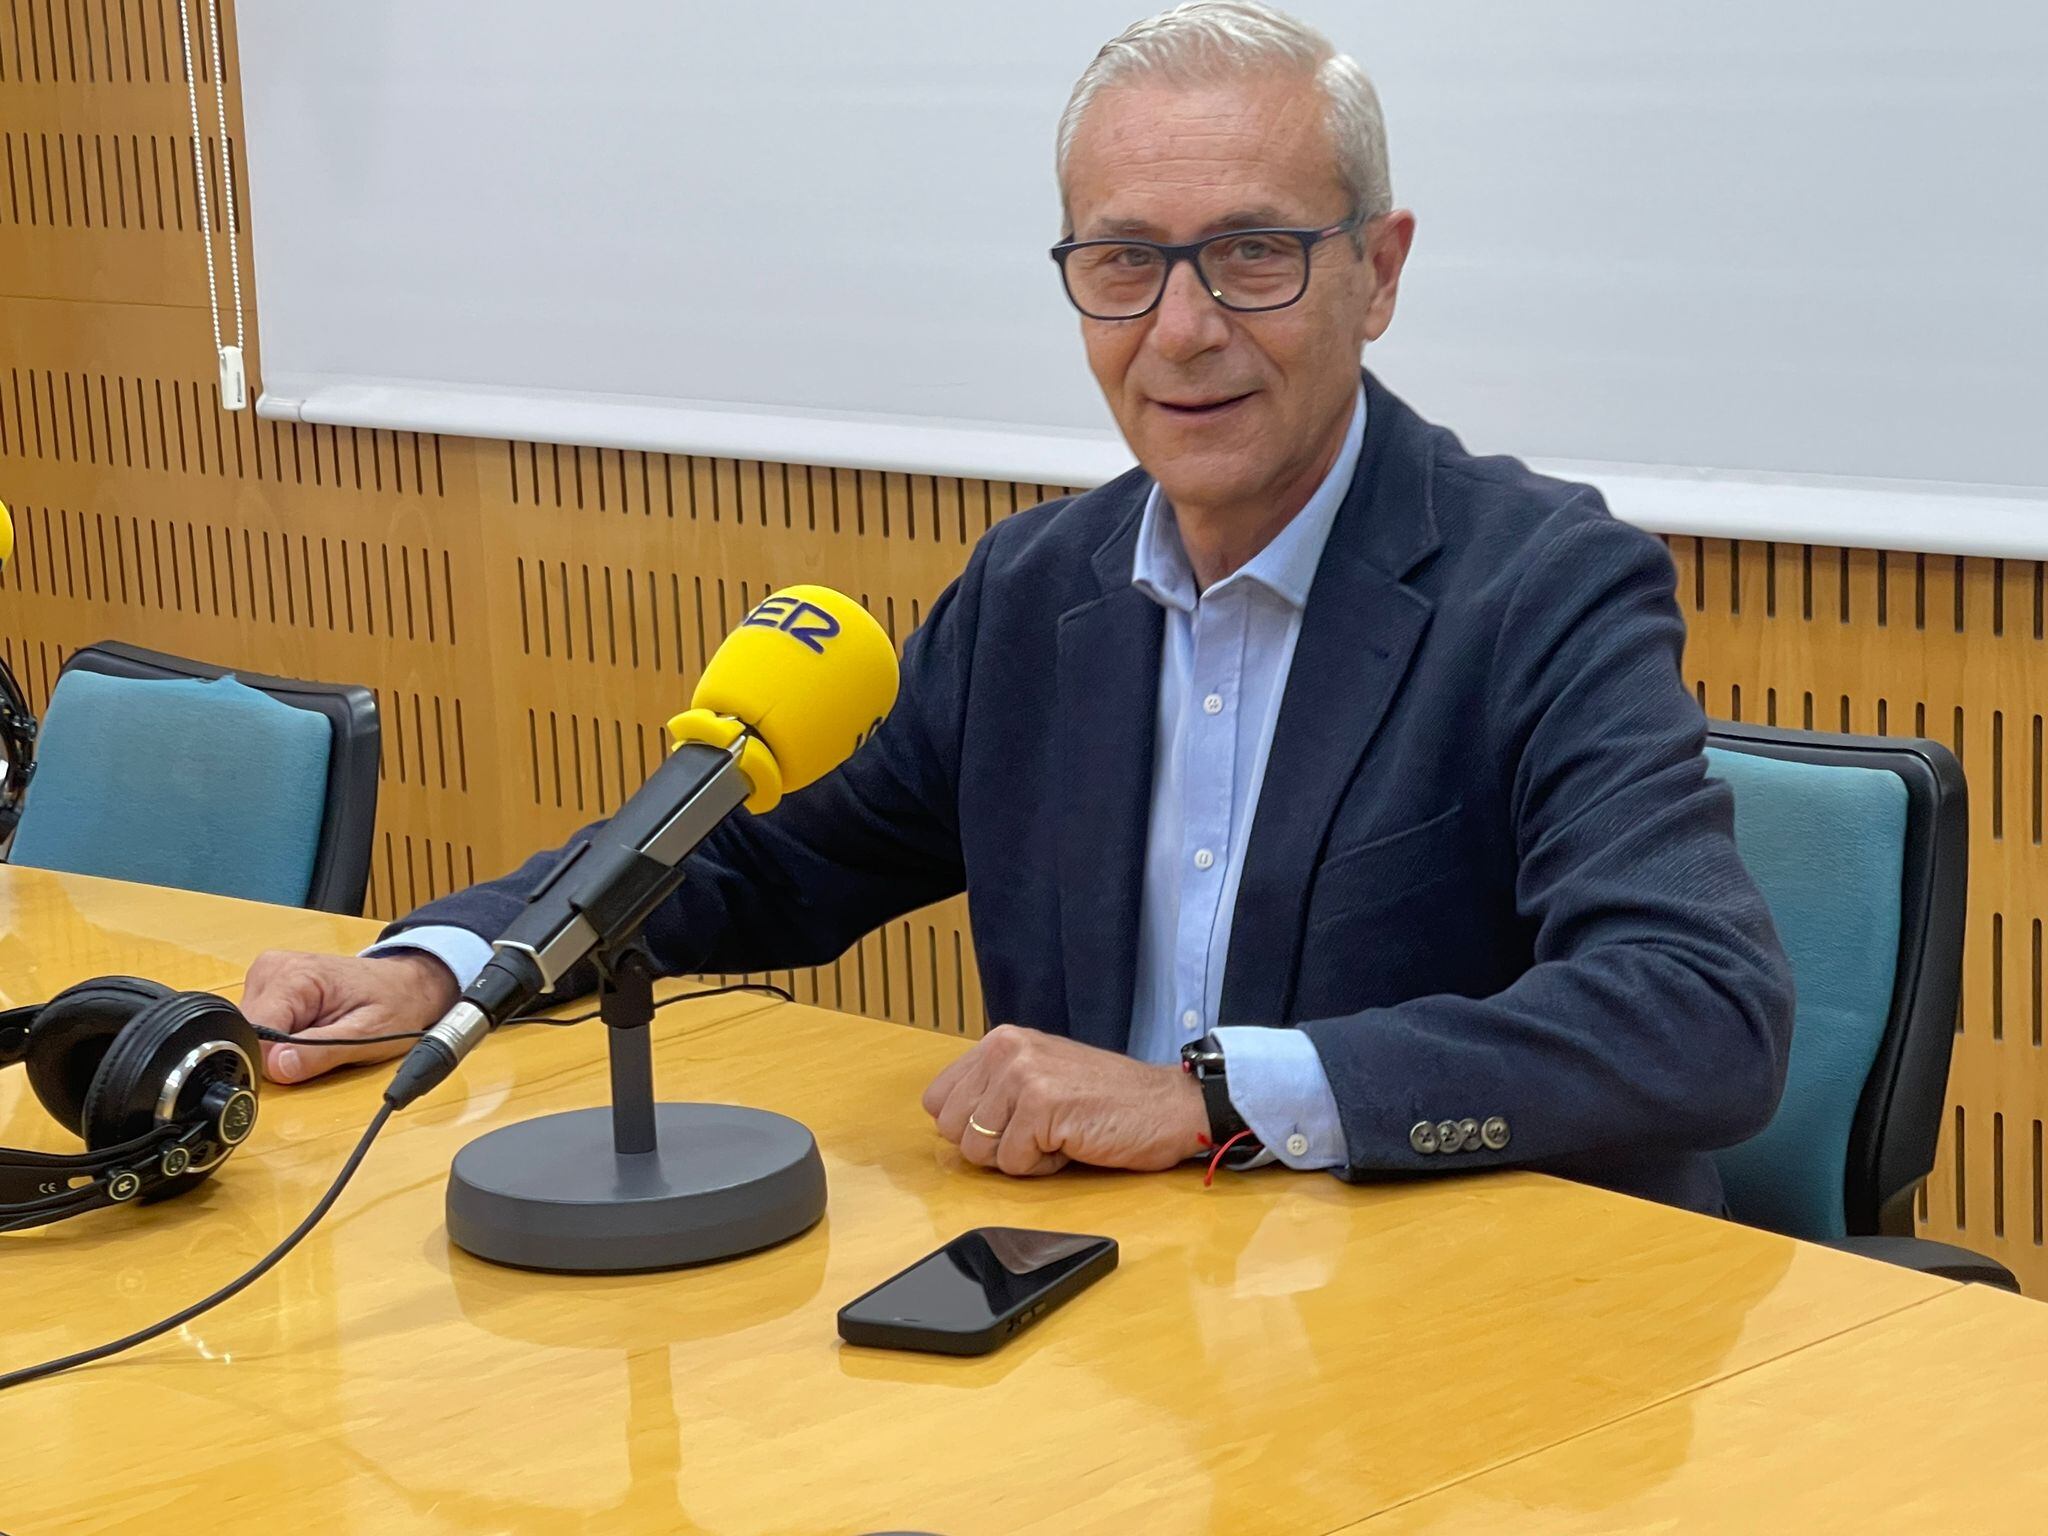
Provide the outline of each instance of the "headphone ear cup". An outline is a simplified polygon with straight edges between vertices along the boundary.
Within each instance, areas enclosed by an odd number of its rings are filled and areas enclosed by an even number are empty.
[[[172,995],[132,1020],[105,1055],[85,1099],[82,1122],[88,1148],[98,1150],[142,1136],[165,1118],[190,1120],[207,1086],[223,1081],[255,1093],[260,1049],[254,1030],[231,1002],[209,993],[188,992]],[[192,1163],[193,1171],[144,1199],[159,1198],[196,1184],[232,1150],[231,1143],[201,1150]]]
[[[84,1136],[85,1101],[98,1071],[119,1034],[142,1013],[174,996],[173,990],[155,982],[127,976],[107,976],[80,983],[58,994],[39,1011],[30,1029],[23,1059],[31,1087],[50,1115],[74,1134]]]

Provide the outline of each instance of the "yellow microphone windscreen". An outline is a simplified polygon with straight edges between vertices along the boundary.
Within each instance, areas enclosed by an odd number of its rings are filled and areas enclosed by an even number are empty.
[[[899,688],[895,649],[877,621],[859,603],[829,588],[800,584],[773,593],[748,614],[717,649],[692,696],[692,708],[741,720],[767,745],[785,792],[805,787],[841,764],[887,715]]]
[[[0,565],[11,557],[13,547],[13,531],[10,513],[4,501],[0,501]]]

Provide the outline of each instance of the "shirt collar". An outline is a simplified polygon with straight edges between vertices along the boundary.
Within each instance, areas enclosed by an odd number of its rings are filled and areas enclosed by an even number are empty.
[[[1242,582],[1258,583],[1297,609],[1304,608],[1325,544],[1354,477],[1362,449],[1366,423],[1366,398],[1360,387],[1347,433],[1331,469],[1303,507],[1252,560],[1209,590],[1216,593]],[[1171,507],[1155,480],[1146,499],[1137,538],[1132,584],[1161,605],[1192,613],[1199,595]]]

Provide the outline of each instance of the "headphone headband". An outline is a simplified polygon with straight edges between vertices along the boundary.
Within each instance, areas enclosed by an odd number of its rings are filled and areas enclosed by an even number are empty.
[[[40,1205],[54,1197],[68,1193],[85,1194],[87,1186],[72,1183],[82,1176],[98,1183],[126,1166],[141,1172],[141,1165],[155,1160],[185,1136],[182,1128],[166,1125],[119,1145],[75,1153],[45,1153],[26,1149],[0,1148],[0,1219],[14,1206]]]
[[[110,1205],[165,1198],[201,1181],[246,1137],[255,1119],[258,1074],[255,1035],[234,1005],[208,993],[180,993],[131,977],[103,977],[72,987],[47,1004],[0,1010],[0,1065],[25,1062],[36,1094],[61,1123],[85,1136],[87,1150],[66,1154],[0,1147],[0,1232],[41,1225]]]

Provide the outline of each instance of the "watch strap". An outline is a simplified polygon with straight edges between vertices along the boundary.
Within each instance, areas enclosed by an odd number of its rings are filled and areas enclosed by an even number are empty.
[[[1226,1166],[1233,1166],[1262,1152],[1263,1147],[1232,1101],[1222,1052],[1210,1036],[1191,1044],[1183,1050],[1183,1065],[1195,1078],[1202,1092],[1212,1149],[1232,1148]]]

